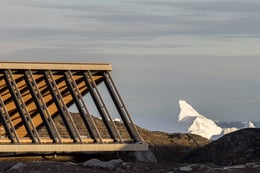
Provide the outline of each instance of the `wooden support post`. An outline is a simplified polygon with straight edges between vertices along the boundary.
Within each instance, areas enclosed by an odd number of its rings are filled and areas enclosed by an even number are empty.
[[[90,71],[86,71],[88,72],[84,72],[85,80],[86,84],[89,89],[90,93],[101,116],[103,121],[104,121],[106,127],[113,140],[114,140],[117,142],[123,142],[122,138],[114,124],[113,120],[109,114],[109,113],[99,92],[95,82],[93,79]]]
[[[24,104],[23,98],[17,86],[16,82],[10,69],[4,71],[5,76],[5,80],[11,94],[14,100],[16,106],[20,115],[23,120],[28,133],[34,143],[41,143],[41,141],[38,133],[27,108],[25,102]]]
[[[102,142],[102,139],[100,134],[93,119],[88,110],[81,94],[71,72],[72,71],[68,71],[64,73],[66,82],[71,93],[75,103],[83,120],[85,125],[89,132],[91,136],[94,140],[96,142]]]
[[[5,128],[5,130],[8,136],[12,143],[20,143],[20,140],[17,134],[15,129],[8,112],[3,101],[1,95],[0,98],[0,117],[1,121],[3,124]]]
[[[50,137],[56,143],[62,143],[62,141],[58,131],[54,122],[49,111],[47,106],[39,89],[31,71],[32,70],[28,70],[26,71],[25,72],[25,80],[27,84],[32,96],[37,107],[39,113],[46,127]]]
[[[122,99],[120,96],[118,91],[113,81],[111,76],[108,71],[105,71],[104,74],[104,81],[107,88],[114,103],[117,109],[117,110],[121,117],[126,128],[127,128],[128,132],[132,139],[133,139],[137,142],[139,142],[143,141],[135,125],[132,120]]]
[[[49,70],[44,72],[45,77],[46,81],[47,84],[50,89],[52,95],[58,109],[60,113],[63,118],[65,124],[74,142],[78,142],[82,143],[83,142],[81,138],[80,134],[68,109],[65,103],[57,85],[51,71],[50,72]]]

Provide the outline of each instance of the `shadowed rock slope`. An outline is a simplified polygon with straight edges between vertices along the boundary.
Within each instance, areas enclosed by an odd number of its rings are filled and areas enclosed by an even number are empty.
[[[260,161],[260,128],[246,128],[248,129],[243,129],[226,135],[219,139],[201,148],[195,150],[188,155],[185,159],[185,161],[201,163],[209,162],[220,165],[229,165],[242,164],[244,163]]]
[[[202,147],[210,143],[210,140],[207,139],[198,135],[190,134],[186,134],[176,133],[172,134],[163,132],[155,131],[151,131],[140,128],[139,129],[141,135],[144,139],[145,142],[149,144],[150,149],[154,154],[159,162],[179,162],[185,157],[192,151],[195,149]]]

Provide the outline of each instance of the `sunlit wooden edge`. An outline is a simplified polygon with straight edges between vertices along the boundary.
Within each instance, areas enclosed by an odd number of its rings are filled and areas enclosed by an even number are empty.
[[[114,144],[18,144],[1,144],[0,147],[0,152],[92,152],[111,151],[147,151],[148,149],[148,144],[144,143],[140,143],[122,144],[118,144],[112,143]]]
[[[68,63],[50,62],[0,62],[0,69],[18,69],[25,70],[23,69],[40,70],[106,70],[111,71],[112,69],[112,65],[107,63]]]

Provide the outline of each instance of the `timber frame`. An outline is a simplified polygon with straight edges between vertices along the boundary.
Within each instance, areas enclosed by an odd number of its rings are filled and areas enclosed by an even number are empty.
[[[85,63],[54,63],[20,62],[0,62],[0,152],[86,152],[109,151],[144,151],[148,150],[148,145],[144,142],[137,129],[117,89],[110,72],[112,68],[111,64]],[[105,89],[112,103],[107,104],[100,90],[100,84]],[[114,120],[108,105],[112,104],[117,112],[120,122]],[[90,98],[97,112],[90,112],[88,104],[86,100],[86,95]],[[74,106],[78,111],[78,113],[71,113],[69,107]]]

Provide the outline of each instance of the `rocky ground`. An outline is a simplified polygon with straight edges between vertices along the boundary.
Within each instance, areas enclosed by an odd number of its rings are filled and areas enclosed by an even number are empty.
[[[11,152],[8,156],[0,156],[0,173],[5,172],[48,173],[46,172],[81,173],[85,172],[106,173],[110,172],[119,173],[128,173],[132,172],[141,173],[147,172],[156,173],[201,172],[210,172],[214,173],[221,172],[234,172],[238,173],[247,172],[260,172],[260,129],[245,129],[224,136],[216,141],[212,141],[197,135],[176,133],[172,134],[156,131],[150,131],[142,128],[138,128],[145,142],[149,144],[150,150],[157,159],[157,163],[148,163],[137,161],[134,153],[109,153],[75,154],[37,155],[31,155],[27,154],[14,156]],[[95,118],[95,121],[102,134],[102,137],[109,137],[100,119]],[[129,138],[125,129],[120,122],[115,122],[123,138]],[[65,138],[66,137],[65,128],[60,118],[54,119]],[[75,113],[74,117],[78,127],[85,126],[79,119],[79,115]],[[46,129],[39,129],[40,135],[46,135]],[[81,133],[87,133],[86,130]]]
[[[247,128],[249,129],[244,129],[228,134],[224,136],[218,140],[214,141],[209,144],[195,150],[188,155],[185,159],[190,162],[195,163],[195,162],[199,163],[203,163],[210,162],[216,164],[225,166],[230,165],[245,164],[249,162],[255,162],[260,161],[260,128]]]
[[[144,129],[140,129],[141,134],[146,142],[150,144],[150,148],[158,160],[158,163],[150,163],[138,162],[134,160],[132,153],[108,153],[72,155],[57,155],[55,158],[54,155],[37,156],[27,155],[11,157],[0,157],[0,172],[21,172],[35,173],[60,172],[67,173],[72,172],[79,173],[88,172],[105,173],[112,172],[117,173],[121,172],[128,173],[133,172],[142,173],[146,172],[163,173],[194,172],[210,172],[214,173],[221,172],[235,172],[239,173],[246,172],[260,172],[259,139],[260,129],[246,129],[225,136],[216,141],[212,142],[197,135],[185,134],[170,134],[162,132],[152,132]]]
[[[221,172],[226,173],[246,173],[244,172],[251,173],[260,172],[260,162],[257,162],[239,165],[229,166],[220,166],[208,164],[189,164],[167,163],[161,163],[153,164],[149,163],[133,162],[124,162],[116,167],[112,169],[105,167],[105,168],[86,166],[83,165],[83,163],[79,163],[72,161],[58,161],[60,160],[52,161],[48,161],[35,158],[32,160],[27,160],[21,159],[23,160],[9,161],[0,161],[0,172],[23,173],[48,173],[52,172],[54,173],[58,172],[69,173],[73,172],[76,173],[83,173],[87,172],[94,173],[134,173],[132,172],[141,173],[149,172],[152,173],[180,173],[184,172],[201,173],[217,173]]]

